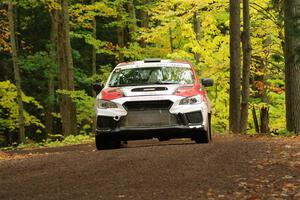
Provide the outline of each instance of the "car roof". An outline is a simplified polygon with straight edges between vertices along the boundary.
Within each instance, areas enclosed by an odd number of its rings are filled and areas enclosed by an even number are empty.
[[[117,65],[116,68],[119,69],[140,68],[139,67],[145,68],[148,67],[160,67],[165,66],[176,67],[191,68],[191,64],[189,62],[182,60],[170,60],[166,59],[150,58],[152,59],[147,59],[139,61],[128,62],[124,62]]]

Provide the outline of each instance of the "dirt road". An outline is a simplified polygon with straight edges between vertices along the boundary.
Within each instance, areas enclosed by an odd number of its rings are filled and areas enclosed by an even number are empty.
[[[259,138],[223,136],[217,136],[212,144],[195,144],[191,141],[177,140],[160,143],[154,140],[131,142],[124,148],[114,150],[96,151],[93,144],[54,148],[8,152],[3,153],[0,163],[0,199],[6,200],[15,199],[39,199],[43,200],[52,199],[102,199],[106,200],[115,199],[184,199],[293,199],[300,199],[300,138],[282,139],[273,139],[266,137]]]

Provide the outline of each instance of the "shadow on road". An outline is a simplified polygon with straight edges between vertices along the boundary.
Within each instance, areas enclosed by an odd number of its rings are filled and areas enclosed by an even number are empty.
[[[135,141],[129,141],[128,144],[123,144],[121,148],[144,148],[151,147],[168,146],[173,146],[190,145],[198,145],[200,144],[196,144],[194,141],[182,139],[177,139],[166,141],[160,142],[154,139],[153,140],[149,140]]]

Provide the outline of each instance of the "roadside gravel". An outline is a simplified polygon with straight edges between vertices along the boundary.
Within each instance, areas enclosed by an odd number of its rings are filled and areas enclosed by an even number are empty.
[[[0,199],[7,200],[16,199],[25,200],[40,199],[44,200],[57,199],[101,199],[105,200],[116,199],[173,199],[266,199],[300,199],[300,137],[278,139],[267,137],[226,136],[216,136],[213,142],[209,144],[199,144],[186,140],[175,140],[164,142],[153,140],[129,142],[126,147],[114,150],[96,151],[93,143],[89,144],[55,148],[49,148],[4,152],[0,152]]]

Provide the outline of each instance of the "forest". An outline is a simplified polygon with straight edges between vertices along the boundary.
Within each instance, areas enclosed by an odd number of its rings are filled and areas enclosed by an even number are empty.
[[[95,95],[91,84],[100,82],[105,83],[111,71],[119,62],[141,60],[148,58],[160,58],[189,60],[195,67],[199,77],[210,77],[216,82],[212,88],[207,89],[213,108],[212,124],[214,133],[238,133],[284,135],[296,134],[300,132],[300,64],[299,60],[300,50],[300,0],[294,0],[160,0],[10,0],[1,0],[0,5],[0,147],[32,141],[39,142],[64,138],[70,135],[91,135],[93,131]]]

